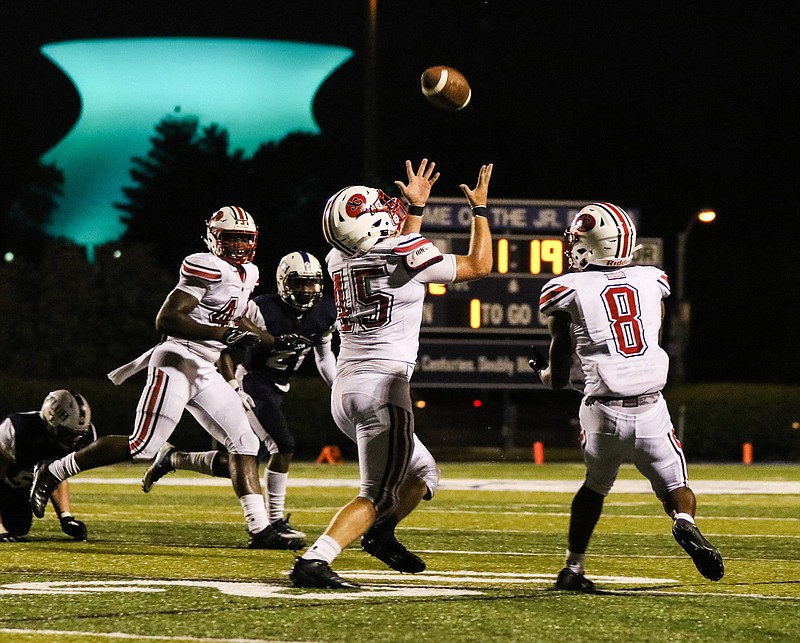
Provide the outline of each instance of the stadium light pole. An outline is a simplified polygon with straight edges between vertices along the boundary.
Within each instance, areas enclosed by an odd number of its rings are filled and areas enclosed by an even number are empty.
[[[686,378],[686,372],[685,361],[689,343],[691,312],[691,307],[685,292],[686,256],[687,242],[689,235],[698,221],[704,224],[710,223],[716,219],[716,211],[709,209],[703,209],[696,213],[689,221],[683,230],[677,234],[677,275],[676,294],[678,302],[677,315],[672,324],[673,333],[673,354],[674,366],[672,370],[673,379],[678,382],[683,382]]]

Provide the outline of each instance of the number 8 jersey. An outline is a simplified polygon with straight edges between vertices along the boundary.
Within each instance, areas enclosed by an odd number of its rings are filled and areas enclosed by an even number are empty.
[[[666,384],[669,360],[659,343],[663,312],[662,300],[671,294],[666,274],[657,267],[636,265],[611,269],[594,269],[561,275],[548,281],[542,289],[539,304],[540,312],[548,317],[559,310],[570,315],[576,354],[580,360],[583,382],[576,387],[588,396],[626,397],[660,391]]]

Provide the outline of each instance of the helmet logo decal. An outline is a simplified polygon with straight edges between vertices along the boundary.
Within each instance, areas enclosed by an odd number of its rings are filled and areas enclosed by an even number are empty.
[[[584,213],[577,218],[575,222],[576,224],[576,231],[583,232],[587,232],[593,229],[596,225],[596,221],[594,217],[589,213]]]
[[[356,218],[361,215],[366,204],[366,196],[359,194],[355,194],[350,197],[345,205],[345,211],[347,215],[352,218]]]

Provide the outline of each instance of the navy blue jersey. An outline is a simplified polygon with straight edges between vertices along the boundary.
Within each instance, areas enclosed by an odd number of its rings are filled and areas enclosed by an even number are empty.
[[[87,445],[96,438],[95,428],[91,426],[90,431],[71,449],[65,449],[57,444],[37,411],[10,414],[7,419],[13,424],[14,433],[15,463],[9,466],[6,476],[9,481],[19,481],[23,480],[30,484],[33,468],[40,461],[60,458]]]
[[[308,340],[307,344],[294,350],[270,350],[257,346],[247,352],[244,359],[244,364],[248,371],[259,374],[278,384],[288,384],[291,378],[297,371],[312,348],[330,340],[336,317],[336,310],[332,297],[323,297],[308,311],[301,314],[283,302],[277,293],[258,295],[253,300],[264,319],[267,331],[274,336],[297,334]]]

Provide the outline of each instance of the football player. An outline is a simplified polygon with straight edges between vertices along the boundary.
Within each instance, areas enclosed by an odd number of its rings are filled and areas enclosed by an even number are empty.
[[[31,527],[33,514],[29,500],[34,468],[38,461],[60,457],[85,446],[96,438],[96,432],[91,420],[91,408],[81,393],[60,389],[47,394],[39,411],[13,413],[0,422],[0,542],[26,542]],[[54,488],[51,500],[62,529],[67,535],[78,541],[86,540],[88,533],[86,525],[71,514],[68,480]]]
[[[542,287],[539,310],[547,317],[550,335],[549,358],[534,352],[530,363],[546,387],[559,390],[571,384],[585,395],[579,411],[582,448],[587,471],[585,482],[573,499],[565,567],[558,573],[556,589],[593,592],[595,584],[584,576],[584,556],[606,497],[615,482],[622,461],[629,458],[648,480],[667,514],[673,518],[672,534],[704,577],[717,582],[724,575],[724,563],[717,549],[704,538],[695,524],[696,497],[688,485],[686,461],[680,444],[675,436],[667,405],[661,392],[667,381],[668,357],[660,345],[665,299],[671,292],[666,274],[657,267],[631,264],[636,247],[636,227],[624,209],[609,203],[592,203],[579,211],[565,233],[565,253],[573,272],[554,277]]]
[[[238,396],[216,368],[222,349],[262,342],[271,347],[275,339],[244,318],[247,308],[254,305],[249,298],[258,281],[258,268],[252,263],[257,245],[258,231],[252,216],[240,206],[224,206],[207,220],[205,241],[209,252],[190,254],[182,262],[178,284],[167,296],[156,317],[156,328],[165,336],[162,342],[139,358],[108,374],[118,384],[138,370],[147,367],[147,381],[137,406],[134,429],[130,436],[116,435],[104,436],[76,452],[35,468],[30,502],[35,516],[41,517],[52,492],[60,482],[85,470],[131,460],[152,460],[170,436],[186,408],[215,440],[225,445],[230,454],[233,487],[242,507],[250,537],[248,548],[260,548],[269,522],[260,487],[257,459],[259,441],[250,426]]]
[[[339,428],[358,444],[361,481],[358,495],[338,511],[323,534],[294,563],[289,576],[295,586],[339,589],[359,587],[335,573],[329,564],[359,536],[364,549],[398,571],[413,573],[424,571],[425,563],[395,539],[395,526],[425,498],[433,497],[439,478],[437,463],[415,435],[409,382],[416,362],[426,284],[461,282],[487,276],[492,266],[492,245],[486,210],[492,164],[481,167],[476,188],[460,185],[473,211],[468,255],[445,254],[419,233],[424,209],[432,187],[439,177],[434,164],[423,159],[415,173],[411,161],[406,161],[408,183],[395,182],[409,206],[378,189],[365,186],[348,186],[330,197],[323,212],[323,234],[333,248],[325,259],[331,277],[341,343],[331,397],[331,412]]]
[[[271,348],[259,343],[237,357],[234,351],[226,351],[219,367],[233,388],[239,392],[246,410],[251,411],[255,417],[249,416],[254,429],[264,443],[270,456],[264,472],[263,485],[270,521],[269,535],[264,537],[264,546],[277,549],[299,549],[305,546],[305,534],[291,527],[284,513],[288,471],[295,448],[295,441],[282,410],[283,399],[290,389],[291,379],[312,349],[318,371],[328,385],[332,385],[335,369],[335,357],[331,344],[336,312],[332,298],[323,296],[323,274],[320,262],[311,254],[299,250],[281,258],[276,272],[277,292],[255,296],[248,314],[254,324],[276,336],[276,345]],[[193,470],[208,475],[230,477],[227,452],[216,451],[188,453],[175,450],[169,443],[165,443],[143,477],[142,488],[146,493],[164,475],[177,469]],[[243,362],[235,377],[234,362]]]

